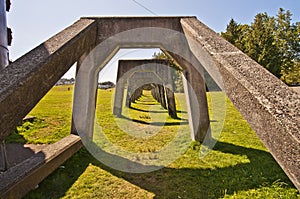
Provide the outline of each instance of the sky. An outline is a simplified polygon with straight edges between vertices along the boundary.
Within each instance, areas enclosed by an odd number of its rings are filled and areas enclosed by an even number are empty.
[[[292,19],[295,21],[300,21],[300,0],[205,0],[115,0],[27,0],[11,0],[11,9],[7,16],[8,26],[13,30],[13,37],[12,46],[9,47],[11,60],[15,60],[43,42],[55,34],[77,21],[80,17],[87,16],[188,16],[195,16],[212,29],[217,32],[225,31],[226,26],[231,18],[235,19],[238,23],[249,24],[253,21],[254,17],[257,13],[267,12],[270,16],[275,16],[280,8],[284,8],[286,10],[290,10],[293,15]],[[130,58],[138,58],[142,56],[151,56],[155,51],[151,50],[146,51],[134,49],[136,50],[124,51],[120,52],[115,56],[123,59]],[[71,71],[65,77],[70,77],[75,73]],[[114,65],[117,61],[115,60],[107,65]],[[112,71],[107,69],[109,75]],[[107,75],[101,74],[104,78]]]

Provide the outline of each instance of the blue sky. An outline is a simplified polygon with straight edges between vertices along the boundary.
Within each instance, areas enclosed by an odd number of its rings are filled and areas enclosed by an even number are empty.
[[[276,15],[280,7],[292,12],[294,21],[300,21],[300,0],[206,0],[185,0],[135,0],[140,4],[147,8],[146,9],[136,3],[132,0],[47,0],[11,0],[12,4],[11,9],[7,16],[8,20],[8,26],[12,28],[13,34],[13,41],[10,49],[10,53],[12,60],[16,59],[66,27],[70,25],[83,16],[153,16],[154,14],[164,16],[174,15],[191,16],[196,16],[201,21],[217,32],[224,31],[230,19],[233,18],[240,23],[251,23],[256,14],[262,12],[266,12],[270,15]],[[136,51],[128,54],[134,57],[134,53],[138,53]],[[147,9],[151,10],[153,13],[149,12]]]

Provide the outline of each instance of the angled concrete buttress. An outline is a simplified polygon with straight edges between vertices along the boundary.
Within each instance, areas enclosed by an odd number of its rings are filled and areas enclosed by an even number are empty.
[[[182,18],[181,24],[188,41],[191,50],[211,76],[220,86],[253,129],[294,184],[300,191],[300,108],[300,96],[294,91],[289,88],[282,82],[261,66],[210,29],[195,18]]]

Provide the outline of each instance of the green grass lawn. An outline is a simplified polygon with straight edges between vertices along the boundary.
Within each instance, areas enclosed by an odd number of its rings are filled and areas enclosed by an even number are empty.
[[[183,149],[182,155],[163,168],[152,172],[138,174],[122,172],[111,168],[95,159],[87,150],[83,148],[41,183],[37,189],[27,194],[25,198],[173,198],[288,198],[300,198],[299,193],[246,122],[237,111],[229,100],[221,93],[212,93],[208,95],[209,99],[225,99],[226,105],[226,118],[223,126],[220,120],[218,112],[210,109],[213,133],[214,138],[219,139],[213,149],[205,157],[199,157],[200,143],[196,142],[191,142],[186,145],[186,137],[189,137],[189,128],[187,120],[187,113],[184,101],[184,97],[181,93],[176,95],[180,119],[173,119],[167,116],[166,111],[146,92],[139,102],[133,105],[133,109],[124,108],[123,117],[117,118],[111,115],[113,90],[99,90],[96,115],[96,120],[101,128],[102,135],[96,132],[94,136],[94,142],[108,153],[119,155],[119,151],[103,142],[103,136],[114,146],[131,154],[158,153],[157,157],[153,156],[151,160],[141,160],[135,155],[125,156],[131,161],[139,161],[143,163],[150,163],[159,157],[159,153],[172,141]],[[28,122],[19,127],[7,140],[8,142],[37,143],[52,143],[69,134],[70,129],[72,92],[67,90],[65,85],[53,88],[29,114],[38,118],[32,123]],[[214,134],[222,127],[222,135]],[[175,140],[178,134],[182,135],[182,139]],[[161,156],[168,158],[166,153]]]
[[[56,86],[47,93],[47,94],[36,106],[28,115],[36,117],[36,119],[32,122],[25,122],[22,126],[18,126],[15,131],[6,139],[6,142],[15,142],[16,140],[20,143],[43,144],[48,144],[53,143],[61,139],[66,136],[70,133],[71,118],[71,114],[73,91],[72,93],[73,86]],[[70,88],[70,90],[67,89]]]

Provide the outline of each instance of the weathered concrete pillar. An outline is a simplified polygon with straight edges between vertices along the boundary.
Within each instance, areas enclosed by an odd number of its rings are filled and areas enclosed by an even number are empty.
[[[1,70],[8,65],[8,55],[9,51],[8,50],[7,31],[7,27],[6,10],[6,1],[4,0],[0,0],[0,70]]]
[[[152,90],[152,95],[155,100],[161,104],[162,102],[160,91],[159,86],[158,84],[154,84],[154,88]]]
[[[117,116],[120,116],[122,113],[122,107],[124,94],[125,84],[124,78],[120,78],[123,76],[124,72],[124,70],[123,69],[119,67],[118,70],[117,74],[117,78],[115,90],[114,105],[113,110],[113,114]],[[129,90],[129,88],[126,89]]]
[[[131,103],[132,101],[131,97],[132,97],[134,89],[133,91],[133,83],[131,79],[128,80],[127,90],[126,97],[126,101],[125,103],[126,107],[131,107]]]
[[[165,92],[165,87],[162,85],[158,85],[159,95],[161,106],[165,109],[167,109],[167,106]]]
[[[196,66],[194,66],[188,61],[175,54],[170,52],[173,58],[177,61],[179,65],[183,66],[184,70],[182,76],[188,112],[189,122],[190,127],[191,131],[191,136],[193,140],[204,141],[205,137],[211,138],[210,125],[208,110],[205,81],[202,75],[200,70],[202,67],[201,65],[195,58],[191,53],[190,57],[190,61]],[[197,66],[198,70],[194,68]]]
[[[139,88],[137,91],[137,99],[135,100],[138,100],[143,94],[143,92],[144,88]]]
[[[137,87],[140,85],[136,85],[136,79],[134,78],[130,78],[128,81],[127,91],[126,100],[126,107],[131,107],[131,103],[135,103],[135,101],[139,99],[141,97],[143,89],[141,88],[143,87]]]
[[[158,85],[154,84],[154,88],[152,90],[152,95],[154,98],[154,99],[158,101],[158,97],[157,86]]]
[[[164,108],[168,110],[168,114],[173,118],[177,118],[177,113],[176,108],[175,97],[173,91],[169,88],[166,87],[162,85],[154,85],[154,87],[151,91],[151,93],[154,99],[158,101],[161,105]]]
[[[151,94],[156,101],[158,101],[158,97],[157,86],[156,84],[153,84],[153,87],[151,91]]]
[[[165,86],[165,93],[167,101],[168,114],[173,118],[178,118],[177,115],[176,107],[175,98],[173,90],[174,90],[173,86],[173,82],[171,73],[171,69],[172,68],[168,67],[166,72],[166,70],[163,71],[165,72],[164,76],[167,77],[167,84]]]
[[[125,106],[129,108],[131,107],[132,100],[131,97],[132,93],[130,87],[127,87],[127,91],[126,96]]]
[[[177,115],[176,106],[174,92],[170,89],[166,87],[165,89],[166,91],[167,105],[169,117],[170,116],[173,118],[178,118]]]
[[[186,71],[185,70],[183,74],[184,76],[184,82],[183,80],[186,95],[186,99],[189,112],[189,119],[192,131],[191,130],[193,140],[203,141],[209,132],[209,124],[210,124],[208,112],[208,108],[206,94],[205,83],[202,78],[201,74],[191,67]],[[198,121],[194,118],[199,118],[199,120]]]
[[[81,66],[84,60],[85,60],[89,53],[92,49],[91,47],[89,50],[88,50],[84,53],[83,54],[79,59],[76,64],[76,69],[75,78],[76,80],[76,77]],[[76,125],[75,123],[73,114],[72,113],[71,129],[71,134],[78,135],[79,135],[77,129],[76,130]],[[97,99],[97,92],[96,95],[95,95]],[[96,93],[97,91],[97,90],[95,91]],[[90,136],[92,136],[91,134]],[[96,107],[96,104],[95,105]]]
[[[8,47],[7,36],[7,30],[6,11],[7,10],[6,1],[4,0],[0,0],[0,70],[1,70],[8,65],[8,50],[7,45]],[[6,153],[5,141],[0,141],[0,151],[1,155],[0,160],[0,164],[2,165],[2,169],[1,167],[0,170],[4,171],[7,170],[7,166]]]
[[[157,84],[158,90],[158,98],[161,105],[164,109],[167,109],[167,105],[165,91],[165,84],[169,83],[168,82],[167,73],[167,69],[168,71],[169,67],[164,67],[164,68],[160,65],[156,64],[155,66],[156,74],[158,74],[163,81],[162,80],[162,84]],[[168,64],[168,62],[164,63],[167,64]]]
[[[161,91],[159,85],[156,85],[156,94],[157,100],[161,105],[162,101],[162,100],[160,92]]]

